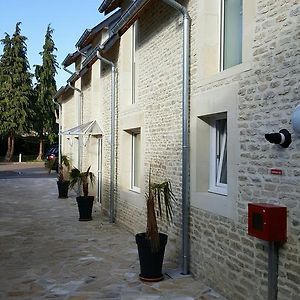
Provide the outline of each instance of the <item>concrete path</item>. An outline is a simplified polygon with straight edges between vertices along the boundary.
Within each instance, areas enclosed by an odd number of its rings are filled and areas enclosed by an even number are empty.
[[[126,300],[137,299],[153,300],[160,299],[180,300],[203,299],[210,300],[214,299],[225,300],[209,288],[193,278],[173,279],[167,278],[159,283],[146,284],[138,281],[139,265],[135,241],[133,235],[116,225],[111,225],[101,217],[97,208],[93,213],[93,220],[89,222],[78,222],[78,212],[74,193],[67,199],[58,199],[55,174],[48,176],[42,164],[26,164],[0,164],[0,294],[0,299],[6,300],[15,299],[29,300],[46,299],[82,300],[103,299],[122,299]],[[166,261],[165,267],[175,267]]]

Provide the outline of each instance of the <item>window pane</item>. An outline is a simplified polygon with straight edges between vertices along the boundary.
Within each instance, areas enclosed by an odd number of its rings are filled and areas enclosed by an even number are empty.
[[[243,17],[242,13],[243,5],[243,0],[224,0],[224,14],[223,18],[224,22],[223,27],[224,25],[223,42],[223,70],[241,63],[242,61],[242,23]]]
[[[136,77],[135,79],[136,73],[135,63],[136,57],[136,39],[137,23],[135,22],[132,26],[131,31],[132,29],[131,44],[131,81],[132,103],[133,105],[135,102],[135,83]]]
[[[220,184],[227,184],[227,120],[225,119],[219,119],[221,120],[216,120],[216,135],[217,140],[216,155],[216,185]]]
[[[226,142],[224,155],[223,157],[223,161],[221,171],[220,179],[220,183],[225,184],[227,184],[227,142]]]
[[[133,172],[133,186],[138,187],[140,187],[140,165],[141,147],[141,134],[133,134],[133,167],[134,165]]]
[[[210,153],[209,184],[208,191],[214,193],[225,195],[227,195],[227,122],[226,113],[222,113],[212,116],[210,123]]]

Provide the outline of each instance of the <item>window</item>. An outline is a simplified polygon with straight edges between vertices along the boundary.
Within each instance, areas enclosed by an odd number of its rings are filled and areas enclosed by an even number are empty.
[[[223,117],[224,118],[216,118],[212,120],[211,128],[210,133],[210,165],[209,188],[209,192],[217,193],[227,195],[227,119]]]
[[[221,53],[220,57],[221,59],[220,69],[223,70],[239,64],[242,62],[242,45],[243,23],[243,0],[221,0]]]
[[[140,178],[140,174],[141,150],[141,137],[140,130],[136,130],[131,133],[131,141],[132,139],[131,146],[131,189],[135,191],[140,192],[141,181]]]
[[[229,85],[203,92],[191,100],[191,154],[190,174],[191,206],[204,210],[232,219],[236,219],[236,201],[238,197],[238,172],[240,157],[240,139],[237,121],[238,117],[237,110],[239,84],[235,83]]]
[[[136,38],[137,26],[137,22],[135,22],[132,26],[131,31],[132,29],[131,46],[131,103],[134,104],[136,99],[135,98],[135,89],[136,71]]]

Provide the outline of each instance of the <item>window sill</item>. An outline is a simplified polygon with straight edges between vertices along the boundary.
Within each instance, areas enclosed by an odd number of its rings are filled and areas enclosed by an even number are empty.
[[[136,187],[131,188],[127,189],[131,192],[133,192],[137,194],[140,194],[141,193],[141,189]]]
[[[208,193],[216,194],[224,196],[227,196],[228,194],[226,189],[226,191],[221,189],[215,188],[210,188],[209,190],[208,188]]]
[[[227,196],[219,194],[208,192],[192,192],[191,195],[191,207],[193,207],[210,212],[214,214],[228,218],[234,220],[236,219],[236,212],[234,199],[232,199],[232,196],[227,195]]]
[[[219,72],[206,78],[199,79],[200,85],[200,87],[207,85],[211,83],[232,77],[237,75],[243,72],[245,72],[251,69],[252,65],[250,62],[244,62],[244,63],[234,66],[225,70]]]
[[[137,104],[135,103],[130,103],[122,105],[121,109],[120,107],[120,112],[125,112],[125,113],[133,111],[134,112],[139,108]]]

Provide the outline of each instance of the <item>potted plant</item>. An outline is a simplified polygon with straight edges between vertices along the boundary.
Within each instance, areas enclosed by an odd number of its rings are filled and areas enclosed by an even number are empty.
[[[62,155],[60,164],[58,164],[57,158],[48,160],[47,159],[46,166],[48,170],[48,174],[50,174],[54,167],[57,169],[58,174],[58,178],[57,182],[58,190],[59,195],[58,198],[67,198],[68,196],[69,180],[69,176],[71,164],[69,159],[66,155]]]
[[[92,220],[92,211],[94,199],[94,196],[89,196],[89,182],[92,186],[93,185],[95,181],[95,176],[90,170],[91,166],[84,172],[80,172],[80,170],[76,168],[73,168],[70,173],[70,187],[73,188],[76,186],[78,187],[78,195],[76,198],[78,206],[79,212],[79,221],[88,221]],[[83,196],[82,197],[81,190],[83,194]]]
[[[69,159],[66,155],[62,155],[61,159],[61,163],[58,168],[58,178],[57,183],[59,195],[58,197],[61,198],[68,198],[68,191],[70,180],[69,182],[70,176],[70,170],[71,164]]]
[[[163,259],[168,236],[165,234],[158,232],[157,217],[162,217],[164,213],[168,222],[171,222],[173,214],[172,205],[175,198],[169,181],[165,181],[160,183],[151,183],[151,169],[150,167],[149,176],[149,184],[148,193],[146,193],[147,223],[146,233],[136,233],[136,242],[138,247],[138,251],[140,263],[140,274],[139,276],[142,281],[149,281],[153,282],[163,280],[162,267]]]

